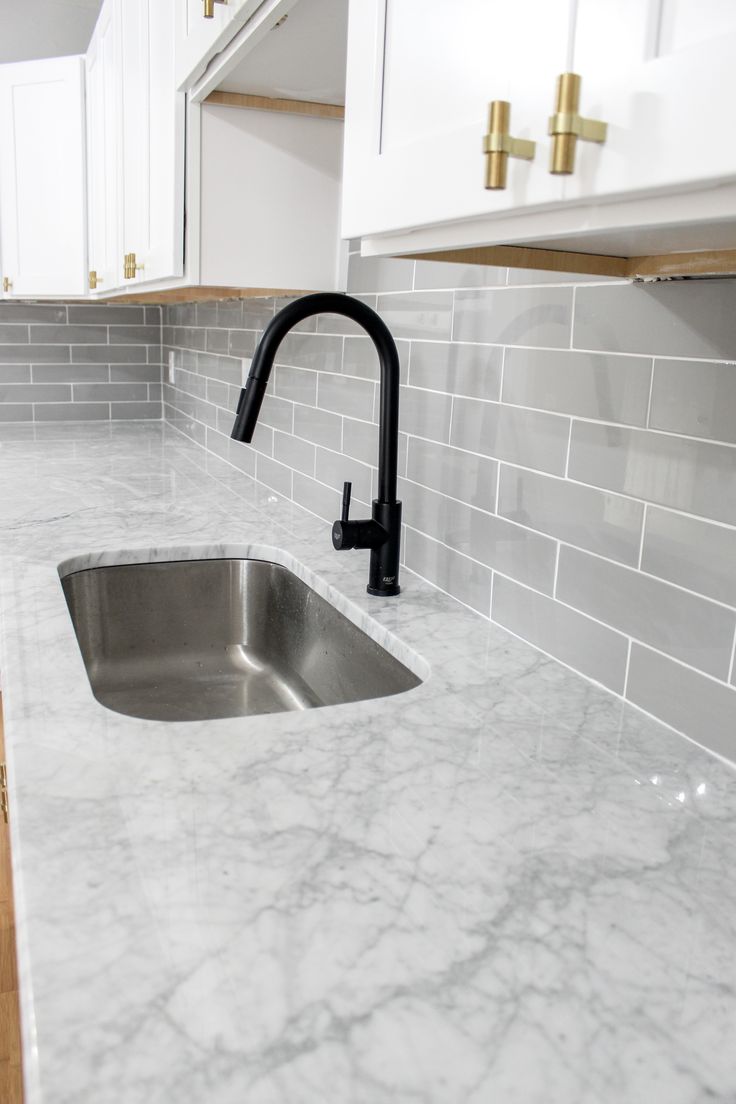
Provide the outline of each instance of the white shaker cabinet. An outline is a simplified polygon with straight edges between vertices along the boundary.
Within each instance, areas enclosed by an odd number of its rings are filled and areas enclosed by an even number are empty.
[[[120,204],[122,195],[120,131],[122,81],[120,31],[120,7],[117,0],[108,0],[102,10],[86,55],[87,162],[88,184],[88,245],[90,290],[106,293],[122,284],[122,250],[120,244]]]
[[[180,277],[183,273],[184,253],[184,94],[176,92],[174,42],[172,32],[174,20],[174,0],[122,0],[121,19],[122,93],[121,131],[121,274],[124,285]],[[131,257],[129,274],[125,275],[124,258]]]
[[[736,101],[736,4],[731,0],[578,0],[574,39],[573,70],[582,77],[580,113],[605,120],[609,126],[605,144],[579,142],[574,173],[566,179],[565,199],[610,198],[717,184],[736,177],[736,145],[725,127],[725,108]]]
[[[2,275],[4,294],[15,297],[83,295],[87,290],[85,180],[84,63],[82,57],[68,57],[0,65],[0,238],[2,242]]]
[[[175,91],[173,34],[174,0],[105,0],[87,54],[87,85],[90,275],[92,292],[104,296],[115,290],[147,282],[176,279],[184,273],[184,94]]]
[[[176,88],[187,90],[201,76],[210,60],[220,51],[261,4],[263,0],[175,0]]]
[[[736,271],[736,147],[723,121],[736,97],[736,3],[729,0],[479,0],[350,0],[342,233],[362,240],[363,254],[404,254],[459,250],[482,249],[471,258],[488,263],[526,263],[496,247],[512,245],[548,251],[549,266],[620,275]],[[509,159],[507,185],[502,191],[484,188],[482,141],[488,130],[486,112],[492,99],[511,103],[510,135],[537,142],[534,161]],[[591,132],[576,139],[572,171],[562,176],[551,172],[550,117],[559,111],[556,126],[593,130],[588,121],[606,123],[605,141]],[[556,104],[557,78],[565,72],[580,75],[578,107]],[[553,255],[559,251],[580,254],[576,269]],[[540,254],[528,261],[535,267],[547,267]]]
[[[343,235],[352,237],[554,203],[562,198],[563,182],[545,172],[550,150],[545,127],[556,75],[564,65],[569,37],[568,0],[452,0],[352,0],[350,6],[346,100]],[[489,101],[506,100],[511,103],[510,131],[513,136],[537,141],[534,161],[512,160],[506,190],[485,190],[482,139],[487,130]]]

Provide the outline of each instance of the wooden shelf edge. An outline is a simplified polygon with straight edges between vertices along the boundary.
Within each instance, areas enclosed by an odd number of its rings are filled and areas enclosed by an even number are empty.
[[[339,120],[344,120],[345,111],[344,106],[319,102],[282,98],[275,98],[252,94],[236,93],[224,91],[213,91],[202,103],[207,104],[268,111]]]

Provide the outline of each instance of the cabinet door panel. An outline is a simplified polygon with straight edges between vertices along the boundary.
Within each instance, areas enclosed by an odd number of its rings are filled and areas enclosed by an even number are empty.
[[[721,132],[722,107],[736,98],[736,5],[730,0],[579,0],[574,49],[574,69],[582,76],[581,114],[606,120],[609,132],[604,145],[579,141],[575,174],[567,179],[565,197],[571,199],[624,196],[698,187],[705,183],[719,183],[736,178],[736,150],[728,135]]]
[[[122,175],[123,179],[121,272],[124,253],[135,253],[138,264],[144,266],[135,279],[149,281],[179,276],[183,273],[184,95],[176,92],[174,81],[174,45],[170,31],[173,17],[173,0],[125,0],[122,22]]]
[[[563,184],[545,172],[549,146],[547,136],[548,90],[567,59],[569,32],[569,0],[466,0],[351,0],[349,25],[343,233],[347,236],[378,234],[423,225],[543,206],[561,199]],[[511,134],[538,142],[535,162],[510,160],[506,190],[486,191],[481,140],[487,129],[488,104],[493,98],[511,101]]]
[[[66,57],[0,66],[0,235],[3,241],[3,275],[12,281],[12,296],[85,294],[87,285],[86,244],[84,117],[84,58]]]
[[[86,73],[89,265],[96,273],[100,293],[105,294],[122,283],[122,249],[120,245],[120,203],[122,199],[120,160],[121,66],[120,57],[120,8],[118,0],[108,0],[101,12],[86,58]]]

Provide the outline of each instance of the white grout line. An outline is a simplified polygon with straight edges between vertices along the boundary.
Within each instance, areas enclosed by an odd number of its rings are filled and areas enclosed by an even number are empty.
[[[570,335],[569,348],[571,351],[574,347],[573,340],[575,325],[575,315],[576,299],[577,285],[574,285],[572,291],[572,295],[570,317]]]
[[[628,643],[627,651],[623,687],[623,697],[626,698],[628,687],[630,665],[632,650],[632,638],[629,638]]]
[[[641,532],[639,545],[637,563],[637,569],[641,572],[646,525],[648,504],[646,501],[643,507]]]
[[[650,379],[647,409],[645,421],[645,426],[648,430],[650,427],[650,423],[652,402],[654,378],[655,366],[655,359],[653,356],[650,372]]]
[[[732,684],[736,678],[736,630],[734,636],[734,640],[732,648],[731,660],[729,670],[729,680]]]
[[[552,591],[552,597],[556,600],[560,557],[561,552],[562,542],[558,540],[555,555],[555,560]]]
[[[572,434],[574,420],[571,416],[569,425],[568,438],[565,463],[564,475],[564,479],[567,480],[569,475],[569,467],[571,450]]]

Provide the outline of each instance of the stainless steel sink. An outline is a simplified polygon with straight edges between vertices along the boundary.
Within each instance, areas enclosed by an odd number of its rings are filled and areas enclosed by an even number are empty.
[[[275,563],[252,559],[213,559],[92,568],[67,575],[62,584],[93,692],[99,702],[118,713],[148,719],[174,721],[210,719],[300,710],[394,695],[418,686],[419,678],[289,570]]]

